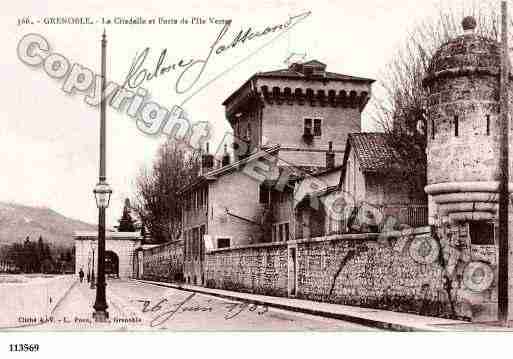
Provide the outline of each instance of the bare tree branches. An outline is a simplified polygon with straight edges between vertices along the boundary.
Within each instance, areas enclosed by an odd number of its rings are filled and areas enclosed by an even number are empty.
[[[133,209],[145,227],[149,232],[153,242],[160,243],[178,239],[181,232],[181,215],[179,198],[177,194],[178,190],[195,179],[199,171],[199,153],[189,151],[172,142],[166,142],[161,147],[151,168],[142,167],[135,181],[136,192]]]
[[[416,190],[423,188],[426,177],[426,157],[425,153],[426,143],[426,112],[427,94],[422,85],[422,81],[426,76],[431,60],[438,49],[449,40],[462,34],[461,22],[464,17],[470,15],[474,16],[478,25],[476,29],[477,35],[494,39],[498,39],[499,33],[499,14],[498,3],[488,0],[483,1],[464,1],[459,8],[452,2],[446,2],[440,6],[436,15],[421,22],[408,32],[403,46],[399,49],[382,72],[378,84],[381,88],[375,92],[383,94],[373,100],[374,108],[374,121],[378,128],[387,133],[392,146],[396,149],[396,162],[409,171],[404,175],[408,177],[411,186],[415,186]]]

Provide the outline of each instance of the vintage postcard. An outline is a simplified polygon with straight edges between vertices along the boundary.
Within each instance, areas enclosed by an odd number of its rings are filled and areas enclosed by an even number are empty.
[[[513,77],[510,67],[513,26],[513,4],[506,1],[312,1],[133,2],[112,0],[81,2],[53,1],[49,3],[17,1],[3,7],[3,77],[0,140],[3,173],[0,179],[0,333],[129,332],[238,331],[265,332],[366,332],[407,331],[438,332],[510,331],[513,323],[513,196],[510,114],[513,110]],[[39,344],[11,341],[7,352],[39,352]]]

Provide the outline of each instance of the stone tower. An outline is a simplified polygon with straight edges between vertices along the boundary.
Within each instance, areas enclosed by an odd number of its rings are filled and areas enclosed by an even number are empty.
[[[444,222],[459,223],[464,222],[476,227],[482,240],[493,244],[493,224],[497,218],[500,128],[499,123],[499,105],[500,45],[497,41],[475,34],[476,22],[473,17],[466,17],[462,23],[464,34],[453,39],[441,46],[432,59],[427,75],[423,83],[429,94],[427,106],[428,118],[427,165],[427,185],[425,189],[429,196],[430,206],[430,219],[432,224]]]
[[[467,16],[462,23],[464,34],[448,41],[434,55],[423,83],[428,92],[427,115],[427,184],[425,188],[429,202],[430,224],[436,225],[436,232],[453,251],[453,262],[448,267],[454,278],[461,279],[459,284],[451,283],[453,300],[461,304],[456,307],[456,312],[478,321],[497,320],[497,305],[498,205],[500,142],[501,135],[500,116],[500,68],[502,49],[496,40],[483,37],[475,33],[476,20]],[[511,237],[513,212],[510,204],[509,227]],[[512,99],[510,74],[509,95]]]
[[[249,153],[279,144],[280,148],[279,158],[290,165],[309,167],[327,167],[341,164],[348,134],[361,131],[361,114],[370,98],[372,79],[351,76],[327,71],[324,63],[314,60],[303,63],[294,63],[285,69],[256,73],[229,97],[224,103],[227,118],[237,139],[247,142]]]

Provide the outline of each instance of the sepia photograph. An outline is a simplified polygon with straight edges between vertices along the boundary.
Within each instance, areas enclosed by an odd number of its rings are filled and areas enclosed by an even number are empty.
[[[311,356],[300,350],[305,333],[319,333],[318,340],[350,344],[354,337],[360,345],[396,332],[399,343],[415,331],[435,344],[438,336],[454,335],[472,341],[477,333],[506,338],[513,329],[513,159],[511,145],[513,102],[513,2],[497,0],[360,1],[322,0],[312,2],[289,0],[238,1],[136,2],[114,1],[18,1],[2,6],[2,68],[0,148],[3,170],[0,179],[0,324],[1,352],[14,357],[22,351],[55,358],[55,344],[45,345],[45,337],[72,347],[88,341],[83,353],[103,353],[94,343],[120,342],[113,355],[150,355],[135,346],[152,341],[204,341],[205,356],[226,337],[245,334],[249,345],[289,333],[297,351],[282,354]]]

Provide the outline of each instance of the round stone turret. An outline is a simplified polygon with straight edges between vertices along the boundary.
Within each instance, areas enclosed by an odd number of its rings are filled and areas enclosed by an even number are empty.
[[[427,106],[428,119],[427,166],[428,184],[425,189],[430,197],[430,214],[438,218],[448,218],[452,220],[487,220],[495,218],[497,214],[497,201],[500,129],[499,122],[499,83],[501,47],[497,41],[475,34],[476,22],[473,17],[466,17],[461,24],[465,34],[452,39],[440,47],[433,57],[423,83],[429,94]]]

